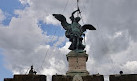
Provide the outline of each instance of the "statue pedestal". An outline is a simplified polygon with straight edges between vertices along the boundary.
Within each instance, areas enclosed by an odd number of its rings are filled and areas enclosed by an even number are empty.
[[[85,76],[89,75],[89,73],[86,69],[86,63],[88,59],[88,54],[87,56],[86,52],[80,53],[74,52],[76,51],[72,51],[70,52],[66,55],[67,57],[67,59],[69,63],[69,69],[66,74],[66,75],[71,76],[76,76],[74,75],[79,74],[81,76]]]

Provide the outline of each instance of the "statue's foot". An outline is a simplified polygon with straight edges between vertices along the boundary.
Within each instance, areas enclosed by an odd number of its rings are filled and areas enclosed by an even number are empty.
[[[73,50],[77,49],[74,47],[75,46],[71,44],[69,48],[68,49]]]
[[[85,45],[79,45],[79,48],[78,49],[84,50],[85,49]]]

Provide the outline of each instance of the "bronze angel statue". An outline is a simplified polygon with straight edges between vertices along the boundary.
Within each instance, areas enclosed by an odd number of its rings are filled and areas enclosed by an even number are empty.
[[[83,26],[80,25],[79,22],[81,18],[79,17],[74,17],[74,14],[77,12],[81,13],[80,12],[79,8],[78,10],[74,11],[72,14],[70,18],[72,22],[71,24],[67,23],[66,18],[61,14],[53,14],[54,17],[61,22],[61,24],[66,31],[65,34],[68,39],[69,37],[69,42],[70,40],[71,44],[69,48],[71,50],[79,51],[83,51],[85,47],[86,46],[82,44],[83,37],[81,36],[86,34],[83,33],[87,30],[86,29],[92,30],[96,30],[96,28],[89,24],[86,24]]]

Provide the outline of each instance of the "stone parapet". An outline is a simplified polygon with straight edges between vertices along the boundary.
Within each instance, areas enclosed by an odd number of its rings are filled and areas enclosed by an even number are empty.
[[[118,74],[116,75],[110,75],[109,78],[110,81],[137,81],[137,74],[121,74],[123,75]]]
[[[14,81],[13,78],[4,78],[4,81]]]
[[[12,78],[5,78],[4,81],[46,81],[46,76],[44,75],[14,75],[14,77]]]
[[[82,77],[82,81],[104,81],[104,76],[102,75],[89,75],[87,76],[80,76]],[[53,75],[52,77],[52,81],[73,81],[73,76],[69,76],[61,75]]]

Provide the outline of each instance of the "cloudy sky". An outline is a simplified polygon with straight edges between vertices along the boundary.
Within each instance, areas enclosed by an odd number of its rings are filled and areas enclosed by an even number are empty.
[[[69,18],[71,14],[76,8],[76,0],[0,0],[0,81],[4,78],[9,78],[13,76],[13,74],[26,74],[31,65],[34,65],[35,70],[40,74],[44,74],[50,77],[56,73],[61,74],[65,74],[68,69],[68,63],[66,59],[66,54],[71,50],[68,50],[70,43],[66,37],[65,39],[64,30],[59,23],[51,14],[62,14],[66,17],[68,22],[71,23]],[[88,55],[89,53],[89,58],[87,64],[87,69],[91,74],[95,74],[99,73],[106,76],[111,74],[118,74],[122,70],[126,74],[137,73],[137,49],[137,8],[137,0],[79,0],[79,6],[82,12],[81,14],[83,22],[80,22],[81,25],[86,24],[91,24],[96,27],[97,31],[89,31],[85,32],[86,35],[84,44],[86,44],[86,49]],[[106,77],[106,81],[109,79]]]

